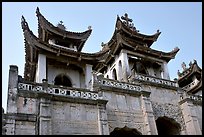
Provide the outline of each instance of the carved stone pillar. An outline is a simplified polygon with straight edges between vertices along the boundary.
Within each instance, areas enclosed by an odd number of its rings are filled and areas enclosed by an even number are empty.
[[[127,82],[128,82],[127,78],[128,78],[129,73],[130,74],[129,70],[130,72],[128,58],[127,53],[123,50],[122,49],[121,56],[122,70],[122,76],[124,81]]]
[[[86,72],[85,77],[85,84],[87,89],[89,89],[89,83],[92,77],[92,65],[88,64],[86,64],[86,70],[85,74]]]
[[[163,78],[169,80],[170,80],[170,78],[168,70],[167,62],[163,63]]]
[[[7,114],[15,114],[13,115],[17,114],[17,95],[18,79],[18,67],[15,65],[10,65],[9,74],[8,92],[7,107]],[[6,135],[15,135],[15,118],[9,119],[11,118],[7,119],[7,125],[6,123],[7,130]]]
[[[99,135],[109,135],[110,134],[109,131],[108,123],[107,116],[106,105],[107,101],[104,102],[104,99],[103,102],[98,102],[101,104],[98,104],[98,112],[99,126]]]
[[[142,134],[147,135],[158,135],[156,124],[155,119],[153,113],[152,105],[150,100],[149,97],[149,92],[148,94],[144,93],[146,94],[142,94],[141,97],[141,102],[143,114],[144,120],[144,133]]]
[[[36,73],[35,81],[38,83],[42,83],[42,80],[45,79],[46,79],[46,56],[42,54],[38,54],[38,61]]]
[[[202,135],[201,128],[199,124],[197,114],[196,116],[196,111],[194,107],[194,104],[192,103],[193,102],[187,99],[185,102],[180,103],[181,108],[185,124],[186,128],[186,131],[188,135]]]

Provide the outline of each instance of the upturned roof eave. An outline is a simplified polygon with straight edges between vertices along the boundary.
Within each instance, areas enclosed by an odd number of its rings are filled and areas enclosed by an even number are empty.
[[[93,29],[89,29],[83,32],[74,32],[63,30],[57,27],[56,27],[51,23],[40,13],[39,9],[38,7],[36,11],[36,15],[38,18],[38,37],[41,38],[43,37],[42,34],[43,36],[42,32],[43,30],[49,32],[49,33],[53,33],[55,35],[62,36],[60,37],[76,40],[82,43],[77,47],[78,51],[81,51],[85,43],[91,34],[92,30]]]
[[[196,61],[194,61],[194,62],[190,67],[183,71],[180,75],[183,75],[178,78],[178,83],[180,83],[184,80],[188,78],[197,72],[201,74],[202,74],[202,70],[198,65]],[[184,75],[185,71],[186,72],[189,71],[188,73]]]

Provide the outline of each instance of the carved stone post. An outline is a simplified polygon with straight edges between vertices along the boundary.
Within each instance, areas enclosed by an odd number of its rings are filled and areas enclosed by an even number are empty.
[[[122,73],[123,79],[126,83],[128,80],[127,80],[129,73],[130,75],[129,69],[129,65],[127,53],[123,50],[122,50],[121,54],[122,68]]]
[[[89,83],[92,77],[92,65],[88,64],[86,64],[86,68],[85,77],[85,84],[87,89],[89,89]]]
[[[50,99],[41,98],[40,100],[39,109],[40,107],[39,118],[39,135],[50,135],[52,134],[51,119],[51,103]]]
[[[170,80],[170,78],[168,70],[167,62],[164,62],[163,65],[163,78],[169,80]]]
[[[42,83],[42,80],[45,79],[46,79],[46,56],[42,54],[39,54],[38,57],[38,62],[37,66],[36,75],[35,81],[38,83]]]
[[[109,135],[109,130],[107,116],[106,105],[107,101],[101,100],[99,100],[98,108],[98,112],[99,126],[99,135]]]
[[[186,131],[188,135],[202,135],[201,128],[199,124],[197,114],[196,116],[196,111],[192,102],[192,100],[191,102],[188,98],[185,102],[180,103],[181,108],[183,115],[184,120],[186,128]]]
[[[8,91],[7,108],[7,114],[17,114],[17,96],[18,80],[18,67],[15,65],[10,65],[9,76]],[[7,133],[5,134],[10,135],[15,135],[15,118],[13,119],[8,119],[7,122]]]
[[[151,93],[145,93],[143,94],[142,92],[141,98],[141,102],[142,108],[144,119],[144,135],[158,135],[157,129],[156,126],[155,118],[154,118],[152,106],[151,102],[149,98],[149,94]]]

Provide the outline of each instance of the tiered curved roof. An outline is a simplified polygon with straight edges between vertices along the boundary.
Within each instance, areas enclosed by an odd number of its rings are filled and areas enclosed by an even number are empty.
[[[39,8],[37,6],[36,14],[38,18],[38,38],[42,40],[43,41],[48,41],[49,36],[47,35],[52,35],[56,36],[56,35],[66,40],[67,38],[67,41],[72,40],[74,41],[77,47],[77,51],[81,51],[85,43],[91,34],[92,30],[93,29],[89,29],[83,32],[75,32],[67,31],[55,26],[48,21],[40,12]]]
[[[154,41],[156,41],[161,32],[157,31],[154,35],[145,35],[140,33],[135,29],[133,25],[128,25],[118,17],[117,17],[114,34],[110,40],[107,44],[101,45],[104,47],[99,52],[93,53],[85,53],[81,52],[83,45],[90,35],[92,30],[90,29],[84,32],[80,33],[72,32],[60,29],[61,28],[56,27],[46,20],[40,12],[38,7],[36,12],[38,19],[38,36],[37,38],[29,28],[28,24],[23,16],[21,23],[24,34],[25,44],[25,54],[26,52],[25,58],[26,64],[25,62],[24,78],[30,81],[34,81],[34,75],[36,70],[37,58],[38,53],[42,52],[53,55],[58,55],[62,56],[66,58],[70,58],[75,61],[78,60],[79,62],[82,61],[88,62],[93,65],[93,70],[98,71],[102,70],[106,66],[107,66],[114,57],[116,55],[120,52],[121,49],[125,49],[154,57],[162,59],[168,61],[174,58],[179,49],[177,48],[168,53],[151,49],[150,47]],[[77,45],[77,51],[68,48],[63,46],[56,46],[48,43],[48,38],[52,36],[54,37],[59,37],[62,39],[75,41]]]
[[[37,57],[38,53],[43,52],[43,53],[47,53],[55,55],[59,55],[67,57],[72,58],[75,60],[82,61],[86,61],[93,65],[97,64],[97,62],[101,60],[106,53],[108,53],[109,49],[108,49],[94,53],[84,53],[79,51],[75,51],[70,49],[68,49],[65,47],[60,47],[52,45],[44,41],[40,38],[36,37],[33,33],[29,28],[28,24],[23,16],[22,15],[21,24],[24,33],[25,53],[25,61],[24,76],[25,80],[34,81],[35,71],[36,71]],[[74,35],[78,33],[73,33]],[[56,28],[55,28],[56,30],[58,29]]]
[[[200,89],[202,88],[202,70],[198,65],[196,60],[194,60],[194,62],[189,64],[189,68],[187,68],[182,72],[178,74],[178,84],[182,86],[182,88],[185,83],[190,83],[186,81],[192,81],[193,76],[195,76],[198,81],[192,88],[186,88],[190,90],[187,90],[188,93],[195,93]],[[187,86],[186,84],[184,87]]]
[[[178,47],[174,48],[172,51],[168,52],[164,52],[156,50],[150,48],[152,44],[156,41],[161,33],[158,29],[155,34],[151,35],[147,35],[140,33],[139,32],[132,24],[131,22],[129,25],[127,21],[122,21],[118,15],[117,18],[115,26],[115,30],[112,37],[108,43],[102,45],[104,50],[105,49],[110,48],[110,51],[109,56],[107,56],[104,60],[105,63],[108,64],[114,56],[115,55],[122,49],[126,49],[133,52],[140,53],[144,55],[147,55],[164,60],[168,62],[172,59],[174,59],[179,49]],[[105,65],[98,64],[98,68],[102,69]],[[125,15],[127,19],[127,14],[125,14]],[[129,20],[133,21],[130,19],[129,19]]]

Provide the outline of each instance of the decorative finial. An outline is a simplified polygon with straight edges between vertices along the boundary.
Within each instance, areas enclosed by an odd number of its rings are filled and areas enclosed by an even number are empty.
[[[24,17],[25,16],[22,16],[21,21],[21,25],[23,30],[28,29],[28,25]]]
[[[183,71],[186,70],[186,65],[184,61],[182,64]]]
[[[91,30],[92,28],[92,26],[88,26],[88,30]]]
[[[63,30],[66,30],[66,28],[63,24],[63,21],[60,21],[57,25],[57,27]]]
[[[192,64],[192,61],[190,61],[189,65],[191,68]]]
[[[123,22],[129,27],[131,25],[128,23],[133,21],[133,20],[129,18],[128,19],[128,14],[126,13],[125,13],[123,17],[122,15],[121,19],[125,21]]]
[[[180,73],[181,74],[179,70],[177,72],[178,77],[179,75],[180,77]]]
[[[36,12],[37,16],[40,12],[39,9],[39,7],[37,7]]]

